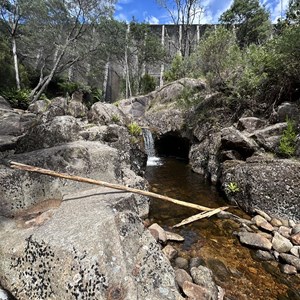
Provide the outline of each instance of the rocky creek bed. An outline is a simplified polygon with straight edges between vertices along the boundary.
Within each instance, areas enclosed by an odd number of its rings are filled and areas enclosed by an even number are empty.
[[[191,282],[198,283],[194,279],[196,275],[190,269],[201,266],[201,272],[210,274],[204,283],[200,284],[212,299],[216,299],[216,293],[220,296],[224,291],[226,299],[299,299],[300,277],[297,271],[297,264],[299,260],[299,246],[291,243],[289,238],[282,239],[280,232],[287,230],[291,235],[292,227],[297,232],[299,225],[283,220],[269,218],[266,214],[260,211],[252,218],[236,208],[229,209],[233,214],[224,211],[217,216],[208,219],[204,219],[178,229],[172,229],[172,226],[178,223],[183,219],[193,214],[191,210],[166,203],[153,199],[150,209],[150,216],[152,222],[156,222],[166,229],[185,237],[185,241],[179,242],[172,242],[163,248],[176,270],[176,274],[179,286],[184,290],[191,288],[182,286],[182,276]],[[214,207],[224,205],[224,201],[220,196],[216,189],[209,185],[203,177],[193,173],[188,165],[182,161],[178,161],[174,159],[162,159],[163,165],[147,167],[146,177],[150,183],[152,190],[199,204]],[[209,268],[212,272],[206,270],[205,266]],[[268,221],[277,226],[269,225]],[[288,258],[288,263],[284,258]],[[262,228],[266,227],[269,231]]]
[[[182,79],[147,95],[121,101],[116,105],[98,102],[89,109],[83,104],[80,93],[76,93],[69,99],[61,97],[36,102],[26,111],[12,109],[6,100],[0,97],[0,257],[0,284],[18,300],[37,299],[159,299],[197,299],[194,292],[213,299],[275,299],[297,299],[299,295],[299,190],[300,143],[298,139],[295,159],[282,159],[277,156],[280,137],[287,126],[286,116],[298,122],[299,108],[294,103],[279,106],[272,118],[257,118],[251,111],[234,120],[231,111],[222,104],[222,98],[219,94],[210,95],[205,83],[198,80]],[[10,160],[54,170],[144,189],[150,188],[144,177],[146,158],[141,136],[131,133],[127,126],[134,121],[150,129],[163,149],[165,137],[172,142],[174,137],[183,140],[192,170],[220,188],[232,204],[239,206],[253,216],[252,221],[244,215],[237,217],[224,213],[215,218],[198,222],[203,228],[193,233],[188,224],[184,242],[179,243],[170,242],[168,251],[161,247],[166,245],[157,232],[157,228],[147,229],[141,220],[148,215],[149,198],[101,188],[93,189],[83,184],[15,170],[8,167]],[[204,94],[203,101],[192,111],[176,107],[176,100],[186,88]],[[239,243],[256,248],[260,260],[271,260],[262,263],[252,259],[251,252]],[[172,216],[155,220],[163,226],[174,225]],[[204,110],[206,114],[195,121],[194,117]],[[230,258],[230,268],[224,260],[227,254]],[[264,287],[254,290],[257,283],[264,283]],[[168,256],[173,252],[180,253],[178,258]],[[182,209],[177,218],[184,218],[185,213]],[[238,249],[237,254],[230,254],[231,248]],[[165,192],[172,197],[172,189]],[[168,204],[163,210],[170,211]],[[214,194],[212,186],[210,196]]]

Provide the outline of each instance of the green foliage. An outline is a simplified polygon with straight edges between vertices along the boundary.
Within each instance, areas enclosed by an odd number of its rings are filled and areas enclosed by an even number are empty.
[[[286,20],[288,24],[300,24],[300,1],[298,0],[290,0],[289,3],[288,8],[286,14]]]
[[[184,77],[185,75],[183,60],[182,55],[177,53],[172,62],[170,69],[164,73],[164,78],[167,82],[171,82],[179,79]]]
[[[81,85],[79,83],[70,81],[68,80],[63,80],[63,79],[57,83],[59,89],[58,92],[59,92],[59,90],[65,95],[67,94],[71,95],[72,94],[76,91],[80,90]]]
[[[147,73],[141,78],[140,83],[140,93],[142,94],[146,94],[150,92],[155,90],[156,86],[156,79],[152,76]]]
[[[287,127],[284,131],[281,137],[280,142],[279,149],[281,154],[286,157],[290,157],[294,155],[296,150],[296,144],[297,134],[295,128],[295,123],[291,120],[287,120]]]
[[[28,89],[22,89],[18,90],[14,89],[11,89],[2,91],[3,96],[13,107],[23,109],[27,109],[30,103],[29,94],[30,96],[30,90]]]
[[[127,127],[129,131],[130,135],[134,136],[132,137],[137,137],[141,135],[142,133],[142,128],[135,122],[133,122],[129,124],[128,123]]]
[[[252,65],[252,68],[256,76],[260,76],[260,81],[256,88],[261,89],[260,99],[268,103],[279,103],[283,101],[294,101],[298,99],[300,95],[299,87],[300,83],[300,26],[293,26],[285,29],[281,34],[260,48],[260,55],[257,55],[256,59]]]
[[[189,109],[196,106],[198,104],[203,100],[203,96],[202,96],[199,94],[195,94],[195,91],[192,89],[185,87],[182,92],[178,99],[176,100],[178,106],[184,109]]]
[[[112,114],[111,121],[114,123],[119,123],[120,121],[120,117],[119,116],[114,114],[113,116]]]
[[[224,24],[236,25],[236,33],[239,44],[242,48],[253,43],[257,44],[265,42],[266,40],[270,38],[272,31],[272,26],[269,13],[265,7],[261,6],[259,0],[234,0],[230,8],[221,15],[219,21]]]
[[[232,89],[240,75],[241,62],[242,58],[241,51],[237,45],[235,36],[233,32],[228,30],[223,27],[219,27],[216,31],[210,31],[205,35],[200,43],[198,48],[191,57],[188,63],[189,73],[197,77],[202,75],[206,77],[212,88],[224,90]]]
[[[91,90],[92,102],[94,103],[99,101],[102,102],[104,101],[104,96],[102,90],[98,88],[95,88]]]
[[[227,189],[229,193],[238,193],[240,190],[237,183],[235,182],[231,182],[226,185],[226,189]]]

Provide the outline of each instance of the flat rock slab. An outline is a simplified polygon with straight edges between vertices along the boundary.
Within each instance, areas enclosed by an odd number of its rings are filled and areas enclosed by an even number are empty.
[[[137,206],[134,198],[131,194],[100,188],[67,196],[48,221],[40,226],[24,229],[15,227],[13,219],[0,218],[0,253],[1,257],[0,266],[0,280],[4,288],[10,291],[18,300],[57,299],[88,299],[92,300],[111,299],[113,295],[120,295],[120,299],[174,299],[179,298],[175,285],[175,274],[167,259],[162,253],[159,246],[142,223],[136,212]]]
[[[259,234],[246,232],[243,232],[239,233],[239,238],[241,243],[251,247],[256,248],[263,250],[271,250],[272,246],[272,244],[268,239],[264,237]]]

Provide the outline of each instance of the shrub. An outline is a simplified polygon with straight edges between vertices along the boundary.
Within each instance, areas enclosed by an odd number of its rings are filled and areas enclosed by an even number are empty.
[[[287,120],[287,127],[284,131],[281,137],[280,142],[279,148],[280,152],[283,156],[290,157],[291,157],[295,154],[296,148],[296,144],[297,134],[295,129],[295,125],[294,121],[290,120]]]
[[[30,103],[29,94],[30,96],[30,90],[26,89],[22,89],[18,90],[14,89],[10,89],[2,92],[3,97],[10,103],[13,107],[23,109],[27,109]]]
[[[156,79],[152,76],[147,73],[141,78],[140,83],[140,93],[145,94],[146,94],[150,92],[155,90],[156,86]]]
[[[211,87],[215,89],[232,89],[239,77],[242,58],[241,50],[238,47],[234,33],[228,30],[223,27],[219,27],[217,30],[206,33],[203,38],[194,54],[190,57],[186,63],[189,69],[189,74],[193,74],[193,77],[205,76],[210,84]]]
[[[167,82],[171,82],[182,78],[185,77],[184,64],[182,56],[179,54],[177,54],[174,58],[171,65],[170,69],[164,73],[164,78]]]

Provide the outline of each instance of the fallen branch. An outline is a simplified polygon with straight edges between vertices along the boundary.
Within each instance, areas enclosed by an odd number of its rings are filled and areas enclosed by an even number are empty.
[[[155,193],[125,186],[124,185],[108,183],[103,181],[72,175],[67,174],[63,173],[59,173],[51,170],[41,168],[19,163],[11,161],[11,168],[32,172],[34,172],[55,177],[86,183],[102,186],[114,189],[121,190],[129,192],[159,199],[171,202],[175,204],[188,207],[202,211],[214,211],[214,209],[188,202],[182,201]]]
[[[202,212],[196,215],[194,215],[186,219],[185,219],[179,223],[173,226],[173,228],[176,228],[193,222],[207,217],[210,217],[216,214],[229,208],[230,207],[219,207],[221,208],[217,208],[210,211]]]

